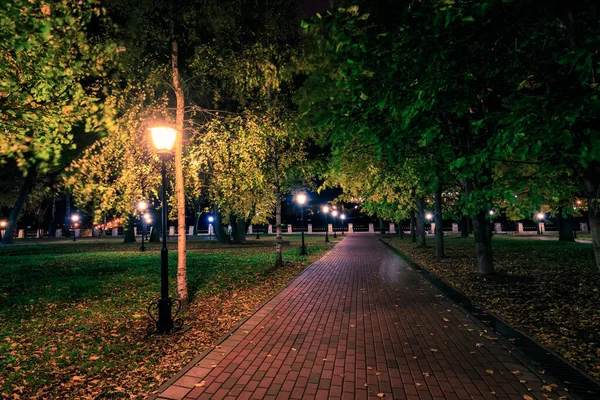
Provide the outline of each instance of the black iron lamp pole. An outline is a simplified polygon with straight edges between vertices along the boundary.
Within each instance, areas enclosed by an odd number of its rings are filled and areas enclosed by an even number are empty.
[[[334,210],[334,212],[332,212],[333,221],[332,222],[333,238],[337,238],[337,236],[335,228],[335,218],[337,214],[337,211]]]
[[[172,157],[171,149],[176,139],[177,131],[168,127],[156,127],[150,129],[152,133],[152,138],[157,149],[157,152],[161,159],[161,176],[162,180],[161,197],[162,239],[161,255],[160,276],[161,286],[160,297],[157,302],[150,304],[148,312],[154,323],[147,327],[147,333],[156,332],[160,334],[165,334],[182,327],[183,323],[182,319],[177,317],[181,309],[181,303],[179,299],[169,298],[168,261],[167,236],[168,223],[167,219],[168,213],[168,206],[166,198],[166,188],[167,184],[166,167],[166,161]],[[158,318],[154,318],[153,308],[158,310]],[[176,309],[173,313],[173,305],[176,304]]]
[[[141,235],[141,240],[142,240],[141,244],[140,251],[144,251],[146,250],[144,242],[145,231],[145,227],[144,216],[142,213],[140,216],[142,230]]]
[[[326,212],[325,214],[326,228],[325,242],[327,243],[329,242],[328,225],[328,213]]]
[[[162,207],[161,211],[162,215],[162,235],[161,262],[161,296],[158,302],[158,314],[157,329],[158,333],[166,333],[171,331],[174,327],[172,315],[172,302],[169,297],[168,288],[168,260],[167,237],[167,218],[166,187],[167,183],[166,174],[166,160],[170,154],[161,154],[161,164],[162,184],[161,197]]]
[[[307,254],[304,237],[304,217],[303,219],[304,213],[304,208],[305,207],[301,206],[301,238],[302,242],[301,249],[301,255],[305,255]]]

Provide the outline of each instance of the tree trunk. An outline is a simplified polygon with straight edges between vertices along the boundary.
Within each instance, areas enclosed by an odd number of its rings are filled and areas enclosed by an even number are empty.
[[[221,215],[216,204],[213,208],[214,219],[213,224],[213,228],[214,234],[217,239],[219,243],[226,244],[231,242],[229,237],[223,228],[221,219]]]
[[[477,268],[477,273],[483,275],[492,274],[494,271],[492,251],[492,242],[491,244],[492,232],[491,225],[487,219],[487,211],[482,210],[477,213],[472,220],[473,222],[473,229],[476,246]]]
[[[588,202],[588,207],[590,231],[592,236],[592,246],[594,251],[597,267],[600,273],[600,162],[595,161],[589,163],[584,176],[584,183],[585,191]]]
[[[23,207],[26,203],[35,181],[36,173],[36,167],[33,166],[28,169],[27,174],[24,178],[19,194],[10,212],[7,226],[5,232],[5,234],[2,238],[2,245],[12,244],[15,231],[16,231],[18,219]]]
[[[278,191],[275,193],[276,197],[276,211],[275,215],[276,223],[276,253],[275,268],[280,268],[283,266],[282,253],[282,244],[281,209],[281,195]]]
[[[124,227],[124,243],[131,243],[136,242],[135,232],[134,227],[135,229],[135,217],[132,213],[128,217],[127,223]]]
[[[48,226],[48,237],[51,238],[55,237],[55,233],[54,224],[56,213],[56,196],[52,196],[52,206],[51,219]]]
[[[410,230],[411,240],[414,244],[417,240],[416,229],[416,223],[415,214],[414,210],[411,210],[410,213]]]
[[[469,236],[469,217],[466,215],[464,215],[461,220],[460,223],[460,229],[461,237],[464,238],[468,238]]]
[[[178,252],[177,275],[177,293],[184,309],[187,309],[188,303],[187,275],[186,258],[186,233],[185,200],[183,170],[182,164],[184,135],[184,122],[185,102],[183,89],[180,84],[180,80],[178,66],[178,44],[177,40],[173,40],[172,45],[172,69],[173,87],[176,99],[176,128],[179,132],[175,144],[175,163],[176,175],[175,173],[178,223]]]
[[[425,221],[424,200],[421,196],[418,200],[418,232],[419,236],[418,245],[420,247],[426,247]]]
[[[67,190],[65,194],[65,212],[64,221],[63,232],[63,236],[70,236],[71,213],[70,208],[70,192]]]
[[[396,225],[398,225],[398,229],[397,234],[399,235],[400,239],[403,239],[404,237],[404,232],[402,228],[402,221],[401,221]]]
[[[150,235],[149,242],[154,243],[160,243],[161,241],[162,223],[162,219],[159,213],[154,212],[153,215],[153,226]]]
[[[194,227],[193,235],[198,235],[199,224],[201,215],[202,214],[200,208],[199,206],[199,208],[196,212]]]
[[[562,206],[558,211],[558,219],[559,237],[559,241],[575,242],[573,232],[573,216],[571,215],[564,216],[563,213],[564,209]]]
[[[234,242],[240,244],[246,243],[246,226],[244,217],[234,216],[231,220],[231,222],[233,233]]]
[[[386,232],[384,223],[382,218],[380,216],[378,219],[379,225],[379,229],[381,234],[384,235],[385,233]]]
[[[435,242],[436,258],[445,258],[444,243],[444,238],[442,220],[442,202],[443,202],[441,185],[439,185],[435,193]]]

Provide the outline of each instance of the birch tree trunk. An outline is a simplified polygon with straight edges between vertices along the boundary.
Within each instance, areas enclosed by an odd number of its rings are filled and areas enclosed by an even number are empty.
[[[179,134],[175,143],[175,170],[177,208],[178,222],[178,253],[177,276],[177,292],[179,300],[182,302],[182,306],[186,309],[188,305],[187,272],[186,261],[186,231],[185,208],[185,199],[182,162],[184,134],[184,112],[185,102],[183,89],[180,84],[180,80],[178,66],[178,44],[177,40],[173,40],[172,45],[172,70],[173,84],[176,100],[176,128]]]

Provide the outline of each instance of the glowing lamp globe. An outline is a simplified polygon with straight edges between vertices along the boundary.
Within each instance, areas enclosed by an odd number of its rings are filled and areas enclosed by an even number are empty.
[[[140,200],[137,204],[137,207],[139,211],[143,213],[148,207],[148,202],[144,200]]]
[[[338,213],[338,212],[337,210],[333,210],[332,212],[332,216],[335,217],[337,217]]]
[[[210,216],[209,215],[208,220],[211,224],[214,220],[214,217]]]
[[[425,216],[425,217],[427,220],[431,220],[433,217],[434,216],[430,213],[427,213]]]
[[[543,213],[538,213],[537,215],[537,219],[539,220],[543,220],[545,218],[545,214]]]
[[[71,216],[72,223],[73,222],[78,222],[80,218],[79,215],[75,214]]]
[[[345,214],[341,214],[340,217],[341,220],[345,220],[346,216]]]
[[[307,200],[307,196],[305,194],[301,193],[296,195],[296,202],[301,205],[303,205],[305,204]]]
[[[156,127],[150,128],[152,139],[158,153],[161,154],[166,154],[170,153],[175,141],[177,135],[177,131],[172,128],[164,126]]]
[[[494,210],[490,210],[489,213],[490,215],[494,215],[495,213],[495,211]]]
[[[330,210],[329,206],[326,205],[322,207],[322,211],[324,214],[328,214]]]
[[[7,226],[7,222],[5,221],[0,221],[0,226],[1,228],[5,228]]]

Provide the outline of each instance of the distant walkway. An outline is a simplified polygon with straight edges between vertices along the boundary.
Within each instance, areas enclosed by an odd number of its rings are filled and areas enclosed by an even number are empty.
[[[172,380],[171,385],[159,395],[159,399],[337,399],[364,399],[368,398],[407,399],[531,399],[558,398],[557,393],[541,389],[544,385],[537,371],[509,351],[510,345],[486,331],[485,327],[446,299],[439,291],[423,281],[417,272],[405,266],[402,260],[372,235],[355,235],[347,237],[324,257],[311,266],[218,346],[201,359],[193,362]]]

